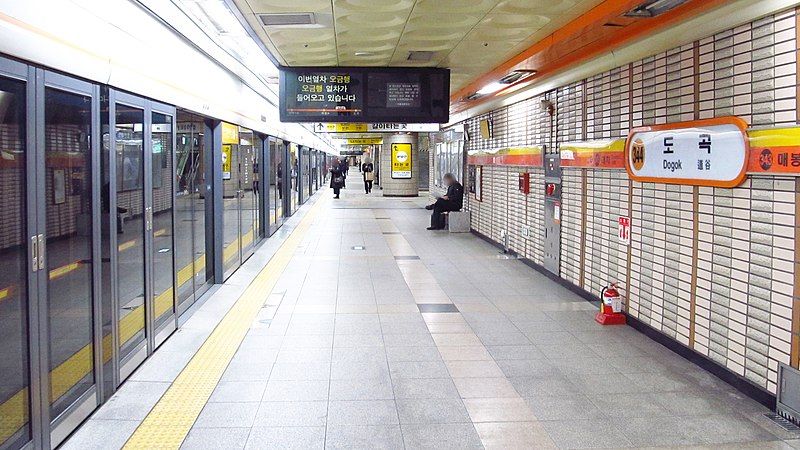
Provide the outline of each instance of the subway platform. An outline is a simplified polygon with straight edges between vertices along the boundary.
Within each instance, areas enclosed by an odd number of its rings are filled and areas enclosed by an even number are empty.
[[[437,448],[465,449],[658,447],[800,449],[800,440],[766,419],[767,408],[628,326],[602,327],[594,322],[595,306],[474,235],[425,231],[430,214],[422,208],[427,198],[383,198],[377,190],[367,197],[355,182],[335,201],[329,189],[320,191],[225,284],[216,286],[198,302],[189,318],[136,373],[63,444],[63,449],[160,448],[208,449]]]

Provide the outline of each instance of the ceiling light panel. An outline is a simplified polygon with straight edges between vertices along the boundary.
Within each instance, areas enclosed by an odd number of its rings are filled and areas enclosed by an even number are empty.
[[[451,90],[455,91],[519,53],[604,0],[233,0],[265,43],[281,61],[294,66],[362,65],[367,66],[418,66],[447,67],[451,69]],[[320,26],[311,30],[301,28],[263,27],[257,19],[257,13],[302,13],[313,12]],[[410,52],[430,52],[430,61],[412,61],[408,59]],[[356,52],[367,52],[362,56],[355,56]]]

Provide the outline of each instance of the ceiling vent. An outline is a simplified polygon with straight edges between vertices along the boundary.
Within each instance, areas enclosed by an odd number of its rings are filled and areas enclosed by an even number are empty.
[[[641,18],[652,18],[667,12],[687,2],[689,0],[649,0],[644,2],[632,10],[624,14],[626,17]]]
[[[410,51],[407,60],[414,62],[429,62],[432,60],[434,52],[430,51]]]
[[[317,22],[314,13],[271,13],[267,14],[258,14],[258,18],[264,26],[304,26],[315,25]]]

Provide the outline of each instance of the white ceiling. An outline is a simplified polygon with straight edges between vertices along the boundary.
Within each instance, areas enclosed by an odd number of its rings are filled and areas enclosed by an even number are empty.
[[[283,66],[423,66],[451,68],[451,91],[455,91],[514,56],[603,1],[599,0],[233,0],[261,39]],[[311,27],[264,27],[256,15],[262,13],[308,13],[315,13],[318,25]],[[432,61],[423,63],[408,61],[409,51],[434,51]],[[355,56],[355,52],[370,52],[369,56]]]

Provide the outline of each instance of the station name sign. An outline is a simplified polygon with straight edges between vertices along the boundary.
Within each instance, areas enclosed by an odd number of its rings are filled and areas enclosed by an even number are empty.
[[[450,73],[448,69],[416,68],[338,67],[334,68],[314,67],[281,67],[280,72],[279,99],[280,118],[282,122],[388,122],[411,123],[446,123],[449,119],[449,83]]]
[[[637,128],[632,130],[627,139],[625,147],[625,158],[626,168],[633,181],[733,188],[741,184],[745,178],[749,149],[749,141],[747,133],[747,124],[735,116]]]

